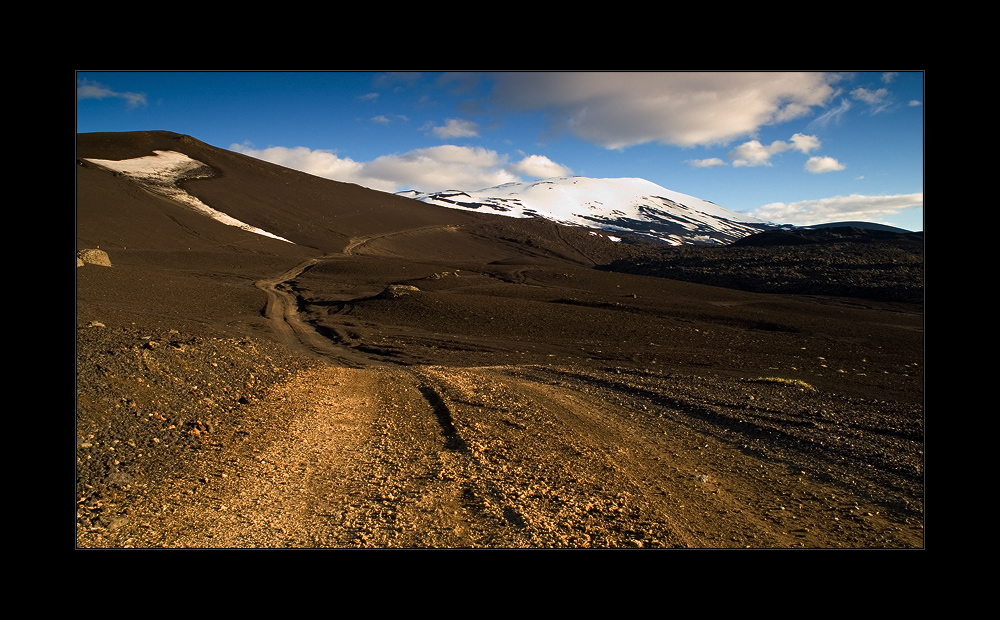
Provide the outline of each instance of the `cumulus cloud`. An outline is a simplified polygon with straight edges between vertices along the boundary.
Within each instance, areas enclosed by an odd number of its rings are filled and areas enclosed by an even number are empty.
[[[422,191],[434,191],[448,189],[479,189],[517,180],[516,176],[506,171],[507,158],[491,150],[479,147],[467,147],[452,145],[443,145],[413,150],[405,153],[381,156],[365,164],[365,173],[380,179],[391,179],[399,188],[412,188]]]
[[[443,126],[436,126],[428,125],[426,128],[436,137],[440,139],[448,139],[470,137],[477,137],[479,133],[478,125],[474,122],[462,119],[448,118]]]
[[[822,173],[842,170],[847,167],[832,157],[826,156],[822,157],[816,156],[809,159],[805,164],[805,168],[808,172],[815,173]]]
[[[776,141],[767,147],[757,140],[752,140],[739,145],[729,153],[729,157],[732,161],[734,167],[752,166],[771,165],[770,160],[773,155],[787,150],[788,144],[782,141]]]
[[[233,144],[229,149],[249,156],[320,177],[357,184],[383,191],[395,191],[397,185],[392,180],[377,178],[367,173],[366,164],[338,156],[333,150],[315,150],[304,147],[271,147],[263,149],[256,149],[247,145]]]
[[[117,98],[125,100],[130,108],[147,105],[147,98],[145,93],[123,92],[116,91],[107,86],[91,80],[81,79],[78,84],[77,91],[77,95],[78,99],[96,99]]]
[[[491,101],[500,106],[522,110],[543,110],[548,113],[553,131],[566,131],[582,139],[609,149],[622,149],[629,146],[653,142],[684,147],[724,144],[755,133],[760,127],[804,116],[814,107],[825,104],[834,94],[829,78],[823,73],[769,72],[765,73],[611,72],[605,73],[547,72],[497,73]]]
[[[883,196],[853,195],[786,203],[773,203],[765,205],[754,211],[753,215],[770,221],[803,226],[817,224],[842,221],[858,221],[883,222],[886,218],[898,215],[904,210],[923,207],[923,193]]]
[[[572,170],[569,168],[553,161],[547,157],[540,155],[530,155],[515,163],[508,166],[507,170],[513,174],[536,178],[542,178],[568,176],[572,174]]]
[[[814,136],[796,133],[789,142],[778,140],[766,146],[756,140],[752,140],[739,145],[729,153],[729,157],[733,162],[733,167],[771,165],[770,160],[774,155],[790,150],[807,153],[820,147],[820,141]]]
[[[808,153],[820,147],[821,143],[817,137],[800,133],[797,133],[792,136],[791,140],[793,148],[803,153]]]
[[[404,153],[381,156],[365,163],[339,156],[331,150],[314,150],[304,147],[271,147],[264,149],[256,149],[248,145],[232,144],[230,150],[314,175],[339,181],[353,183],[381,191],[393,192],[410,189],[426,192],[450,189],[480,189],[504,183],[522,180],[521,176],[542,178],[572,174],[570,169],[543,156],[529,155],[514,163],[506,156],[485,148],[445,145],[413,150]]]

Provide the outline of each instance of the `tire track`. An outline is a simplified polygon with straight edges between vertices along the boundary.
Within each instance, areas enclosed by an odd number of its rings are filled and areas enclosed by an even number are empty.
[[[373,241],[430,230],[454,230],[454,226],[434,225],[370,236],[351,238],[340,254],[328,255],[308,259],[274,277],[257,280],[254,285],[265,294],[267,298],[263,314],[270,322],[279,341],[288,346],[322,357],[327,357],[347,367],[358,368],[383,364],[378,360],[349,345],[351,339],[329,327],[320,329],[302,318],[299,312],[299,300],[289,283],[322,261],[337,260],[356,255],[362,246]],[[345,305],[351,304],[346,300]]]
[[[355,238],[352,238],[342,252],[346,256],[357,256],[359,248],[364,245],[374,241],[387,239],[393,237],[420,233],[423,232],[441,230],[457,230],[458,227],[451,225],[430,225],[386,233]]]
[[[597,414],[608,409],[608,403],[583,400],[576,390],[557,388],[517,377],[516,370],[505,368],[434,368],[432,372],[443,398],[451,402],[455,426],[469,447],[469,456],[481,481],[478,487],[502,506],[504,516],[531,546],[670,547],[698,546],[698,540],[673,520],[665,500],[658,500],[647,482],[663,472],[645,465],[650,448],[637,457],[630,456],[642,442],[635,431],[612,413]]]
[[[312,354],[330,359],[350,368],[361,368],[374,364],[374,360],[355,351],[349,347],[341,346],[321,333],[311,324],[303,320],[298,310],[298,297],[287,284],[323,260],[335,258],[335,255],[308,259],[277,276],[256,281],[255,286],[266,294],[267,299],[263,314],[270,322],[279,341],[286,345]]]

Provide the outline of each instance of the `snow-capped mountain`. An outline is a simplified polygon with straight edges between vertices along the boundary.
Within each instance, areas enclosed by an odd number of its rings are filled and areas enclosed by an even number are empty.
[[[704,200],[669,190],[649,181],[638,178],[611,178],[557,177],[531,182],[513,182],[475,191],[450,190],[427,193],[411,191],[398,194],[445,207],[492,213],[518,218],[537,217],[568,225],[580,226],[615,233],[629,233],[676,244],[725,244],[748,235],[780,227],[775,224],[733,211]]]

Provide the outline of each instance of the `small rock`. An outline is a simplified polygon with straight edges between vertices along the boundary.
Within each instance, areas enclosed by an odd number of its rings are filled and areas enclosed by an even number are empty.
[[[417,287],[409,285],[389,285],[379,295],[380,298],[387,299],[394,299],[413,292],[420,292]]]

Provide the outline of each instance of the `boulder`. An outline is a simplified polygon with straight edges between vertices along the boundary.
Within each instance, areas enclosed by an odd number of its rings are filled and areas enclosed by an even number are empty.
[[[85,264],[92,264],[111,267],[110,259],[108,255],[105,251],[98,249],[84,249],[78,251],[78,255],[77,266],[79,267]]]

